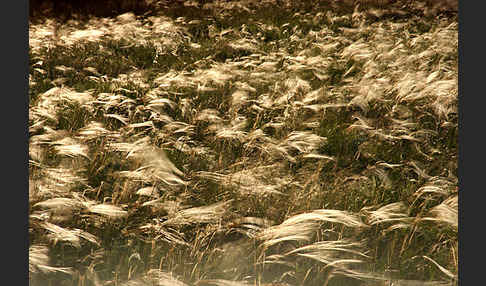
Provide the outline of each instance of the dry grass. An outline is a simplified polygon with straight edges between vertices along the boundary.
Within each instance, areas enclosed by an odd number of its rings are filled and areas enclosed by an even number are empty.
[[[454,13],[443,13],[415,2],[407,6],[386,1],[362,1],[356,6],[325,1],[315,6],[309,2],[271,1],[210,1],[197,9],[188,1],[183,1],[185,12],[161,6],[160,13],[142,17],[129,13],[110,18],[73,19],[61,24],[52,19],[30,24],[29,194],[30,270],[31,284],[108,285],[383,285],[457,285],[458,180],[457,175],[457,19]]]

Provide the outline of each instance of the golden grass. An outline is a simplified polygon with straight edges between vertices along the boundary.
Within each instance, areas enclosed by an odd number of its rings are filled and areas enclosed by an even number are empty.
[[[29,45],[31,54],[29,128],[29,192],[31,245],[29,251],[31,275],[63,273],[81,286],[85,278],[98,286],[106,280],[111,285],[265,285],[270,282],[285,285],[376,285],[383,282],[399,285],[454,285],[457,281],[458,182],[457,177],[457,21],[452,17],[423,18],[391,4],[363,1],[353,10],[301,10],[286,0],[277,8],[268,1],[256,5],[251,1],[216,1],[203,5],[215,13],[212,17],[182,17],[174,19],[162,14],[141,18],[129,13],[113,18],[94,18],[84,23],[72,20],[62,25],[51,20],[29,26]],[[70,255],[70,246],[77,250],[85,264],[78,266],[51,253]],[[244,24],[232,24],[231,14],[249,12],[259,16],[244,18]],[[279,10],[269,18],[269,6]],[[124,245],[119,249],[112,240]]]

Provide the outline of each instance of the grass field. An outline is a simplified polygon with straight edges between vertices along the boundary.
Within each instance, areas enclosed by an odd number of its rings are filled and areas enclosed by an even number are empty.
[[[229,285],[458,285],[458,189],[457,166],[458,102],[457,89],[458,67],[457,13],[429,8],[421,3],[378,5],[367,3],[346,6],[324,1],[241,1],[185,2],[140,16],[128,13],[108,18],[71,19],[60,22],[53,18],[36,19],[29,24],[29,239],[29,272],[31,285]]]

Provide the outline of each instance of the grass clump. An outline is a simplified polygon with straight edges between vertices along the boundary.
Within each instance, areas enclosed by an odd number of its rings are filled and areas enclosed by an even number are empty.
[[[32,285],[259,285],[379,285],[384,284],[457,285],[458,180],[457,175],[457,18],[453,12],[426,10],[426,3],[399,4],[373,3],[336,4],[332,1],[292,3],[288,1],[227,1],[189,2],[171,6],[161,0],[151,14],[124,13],[106,17],[74,18],[61,22],[51,18],[30,22],[29,121],[29,187],[30,279]]]

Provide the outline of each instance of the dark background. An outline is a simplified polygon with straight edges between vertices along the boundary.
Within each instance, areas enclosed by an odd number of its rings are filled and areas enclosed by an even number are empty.
[[[29,17],[31,20],[39,18],[50,17],[54,17],[62,21],[70,20],[75,14],[77,18],[93,16],[102,17],[109,17],[128,12],[132,12],[136,15],[150,14],[156,10],[184,7],[184,0],[29,0]],[[283,2],[290,1],[294,4],[299,4],[316,5],[326,3],[331,3],[348,8],[353,9],[355,3],[361,3],[361,7],[375,7],[393,5],[409,7],[415,6],[414,3],[420,2],[424,8],[436,9],[442,12],[458,12],[458,0],[274,0],[278,5],[282,5]],[[197,3],[198,7],[202,9],[204,4],[212,2],[214,0],[197,0],[192,2]],[[231,0],[224,0],[227,2],[233,1]]]

